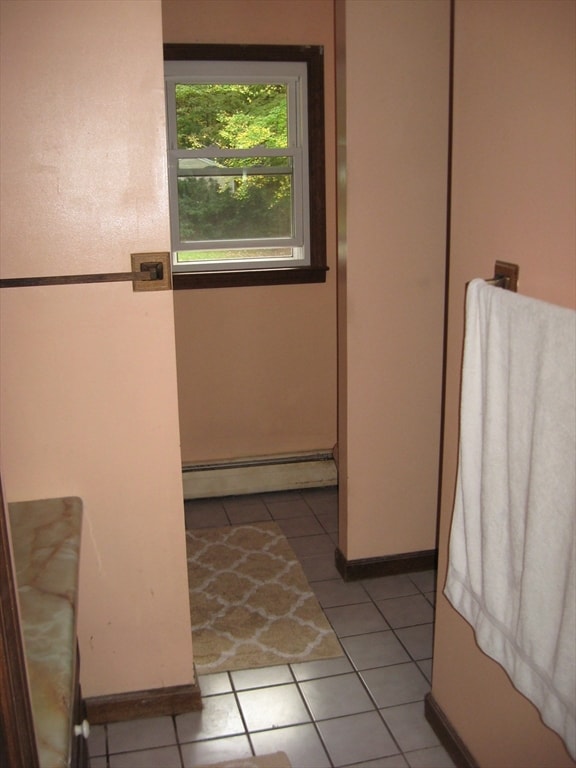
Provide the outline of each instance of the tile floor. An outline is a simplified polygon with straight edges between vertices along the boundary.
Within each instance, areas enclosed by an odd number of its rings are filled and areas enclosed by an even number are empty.
[[[344,583],[333,564],[337,532],[337,491],[331,488],[186,502],[186,527],[209,527],[274,519],[284,531],[301,562],[310,583],[343,646],[346,655],[338,659],[199,676],[204,711],[92,727],[89,742],[92,768],[188,768],[258,754],[285,750],[294,768],[453,768],[453,764],[424,717],[423,699],[430,687],[435,572],[430,571]]]

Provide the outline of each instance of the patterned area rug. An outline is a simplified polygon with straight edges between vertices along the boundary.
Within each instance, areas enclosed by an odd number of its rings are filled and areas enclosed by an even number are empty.
[[[307,581],[303,571],[282,531],[274,522],[187,531],[187,548],[194,659],[198,673],[203,674],[338,657],[343,653],[340,645]]]

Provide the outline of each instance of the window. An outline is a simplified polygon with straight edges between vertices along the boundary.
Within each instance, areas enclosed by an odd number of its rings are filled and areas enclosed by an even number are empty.
[[[325,224],[323,85],[322,49],[318,47],[194,45],[168,44],[164,46],[168,137],[168,155],[173,283],[174,289],[185,288],[313,282],[326,281]]]

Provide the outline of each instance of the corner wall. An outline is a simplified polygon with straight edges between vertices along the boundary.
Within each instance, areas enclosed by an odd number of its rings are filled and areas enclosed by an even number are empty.
[[[444,465],[440,519],[439,561],[432,695],[482,768],[556,768],[574,766],[560,738],[543,724],[535,707],[515,689],[501,667],[478,650],[471,628],[442,595],[446,575],[448,543],[456,478],[461,358],[464,323],[464,293],[466,283],[476,277],[491,277],[496,258],[520,265],[519,293],[569,307],[576,307],[576,248],[574,218],[576,207],[575,140],[576,4],[571,0],[483,0],[479,2],[457,0],[455,10],[455,64],[451,255],[448,327]]]
[[[79,636],[83,693],[87,697],[189,684],[194,681],[188,597],[183,506],[180,467],[172,292],[134,293],[129,282],[3,289],[0,299],[0,428],[2,475],[7,502],[75,495],[84,501],[80,572]],[[160,2],[132,0],[65,2],[58,0],[11,2],[1,2],[2,169],[1,277],[14,277],[130,271],[130,253],[169,250]]]
[[[332,450],[337,438],[336,397],[336,269],[333,0],[163,0],[164,42],[185,43],[324,45],[326,150],[326,203],[328,275],[326,284],[181,290],[174,293],[182,462],[186,464]]]
[[[441,400],[448,136],[449,0],[337,0],[339,203],[339,348],[340,550],[350,560],[435,549]]]

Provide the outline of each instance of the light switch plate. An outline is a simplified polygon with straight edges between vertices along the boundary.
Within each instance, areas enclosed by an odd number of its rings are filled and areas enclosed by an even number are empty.
[[[133,291],[147,291],[170,290],[172,286],[171,281],[171,273],[170,252],[152,252],[150,253],[139,253],[131,254],[132,272],[138,272],[142,271],[142,264],[147,263],[161,263],[163,272],[162,279],[158,280],[133,280]]]

